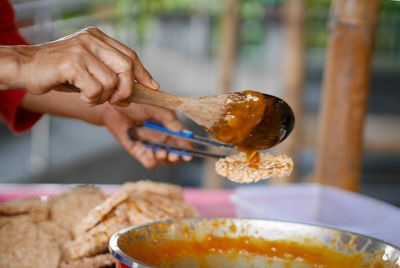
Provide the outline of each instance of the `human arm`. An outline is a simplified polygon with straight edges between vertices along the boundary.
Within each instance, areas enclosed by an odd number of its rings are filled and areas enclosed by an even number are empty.
[[[147,168],[152,168],[156,167],[158,163],[168,164],[172,162],[180,162],[182,158],[174,154],[168,154],[164,151],[159,151],[155,152],[150,149],[146,149],[143,144],[133,142],[128,138],[127,129],[133,125],[140,126],[146,121],[152,121],[161,124],[174,131],[178,131],[183,129],[183,125],[177,120],[176,114],[169,110],[152,106],[139,104],[131,104],[126,107],[118,107],[105,103],[101,105],[90,107],[79,99],[79,95],[62,92],[52,91],[43,95],[35,95],[27,93],[24,97],[20,107],[26,110],[39,113],[47,113],[60,116],[82,120],[95,125],[106,126],[116,139],[127,151]],[[186,141],[175,139],[162,134],[152,135],[152,139],[159,142],[166,142],[186,147],[192,146]],[[140,130],[138,136],[149,136],[144,130]],[[182,160],[191,160],[187,157]]]

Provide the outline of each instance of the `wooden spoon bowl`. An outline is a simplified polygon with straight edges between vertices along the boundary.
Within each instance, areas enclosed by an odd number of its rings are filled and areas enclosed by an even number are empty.
[[[195,97],[182,97],[151,89],[136,83],[134,89],[132,96],[128,99],[131,102],[146,104],[167,108],[182,113],[204,128],[212,137],[220,141],[237,146],[238,150],[245,151],[256,151],[268,149],[283,141],[290,133],[294,126],[294,115],[288,104],[279,98],[269,95],[253,91],[246,91],[219,95]]]

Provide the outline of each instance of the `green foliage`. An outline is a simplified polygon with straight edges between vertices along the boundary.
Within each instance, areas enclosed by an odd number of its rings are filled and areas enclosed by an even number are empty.
[[[265,13],[265,6],[261,3],[253,1],[248,1],[250,0],[246,1],[243,1],[243,2],[240,9],[240,14],[243,19],[261,19],[264,17]]]
[[[102,5],[114,8],[113,15],[116,23],[130,21],[135,29],[141,43],[145,42],[145,34],[150,24],[160,16],[178,16],[188,17],[194,13],[201,14],[209,17],[212,22],[210,31],[211,39],[217,42],[219,33],[220,18],[225,9],[225,4],[227,0],[114,0],[88,0],[82,1],[80,10],[60,12],[61,19],[71,19],[77,17],[91,15]],[[241,22],[239,40],[240,46],[256,47],[262,44],[267,27],[266,22],[266,12],[271,4],[270,2],[283,2],[283,0],[241,0],[240,15]],[[400,50],[400,1],[381,0],[381,4],[379,20],[375,41],[376,48],[382,50]],[[327,26],[328,22],[331,0],[307,0],[306,21],[306,45],[309,47],[325,47],[327,42],[328,34]],[[214,47],[215,43],[210,45]]]
[[[327,0],[307,0],[306,19],[306,45],[309,47],[325,47],[328,35],[327,25],[329,14],[329,10],[331,1]]]
[[[379,17],[378,26],[375,38],[375,48],[382,50],[400,50],[400,2],[396,1],[391,1],[385,0],[381,2],[381,7]]]
[[[117,5],[120,7],[117,12],[123,15],[138,15],[145,14],[151,16],[159,16],[183,14],[189,15],[193,12],[202,12],[206,14],[213,15],[219,14],[222,10],[224,1],[216,0],[203,0],[199,1],[191,0],[116,0]]]
[[[389,0],[382,0],[381,2],[379,18],[375,41],[375,48],[382,50],[396,50],[400,49],[400,2]],[[328,34],[328,20],[331,1],[325,0],[307,0],[307,7],[306,30],[306,44],[310,47],[325,47],[327,42]]]
[[[241,24],[239,33],[241,38],[242,43],[253,44],[259,44],[263,41],[262,40],[264,29],[262,23],[259,22],[261,21],[253,20],[246,20]]]

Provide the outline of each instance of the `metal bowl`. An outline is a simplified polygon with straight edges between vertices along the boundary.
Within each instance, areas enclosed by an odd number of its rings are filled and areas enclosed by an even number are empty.
[[[319,266],[326,267],[400,267],[400,249],[379,240],[358,234],[312,225],[279,221],[252,219],[226,218],[194,218],[156,222],[127,228],[118,232],[111,237],[109,244],[109,250],[118,261],[120,267],[155,267],[159,266],[172,267],[311,267]],[[223,242],[215,246],[207,247],[208,253],[204,255],[189,254],[191,242],[197,245],[210,240],[210,237],[235,241],[246,238],[242,244],[234,242],[238,248],[228,251],[222,251],[219,247],[227,247]],[[259,254],[252,249],[242,248],[237,245],[261,245],[260,241],[267,243],[261,247],[267,254]],[[171,241],[179,241],[181,248],[169,245]],[[175,254],[174,261],[166,262],[168,258],[162,260],[163,256],[170,257]]]

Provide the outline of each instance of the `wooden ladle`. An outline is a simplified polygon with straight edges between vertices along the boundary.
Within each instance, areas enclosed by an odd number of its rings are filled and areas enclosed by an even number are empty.
[[[177,96],[148,88],[140,84],[136,83],[132,95],[127,101],[138,103],[147,104],[167,108],[182,113],[204,128],[212,137],[220,141],[236,146],[238,150],[245,151],[256,151],[268,149],[281,142],[289,135],[294,126],[294,115],[288,104],[279,98],[269,95],[253,91],[245,91],[241,92],[210,96],[190,97]]]

